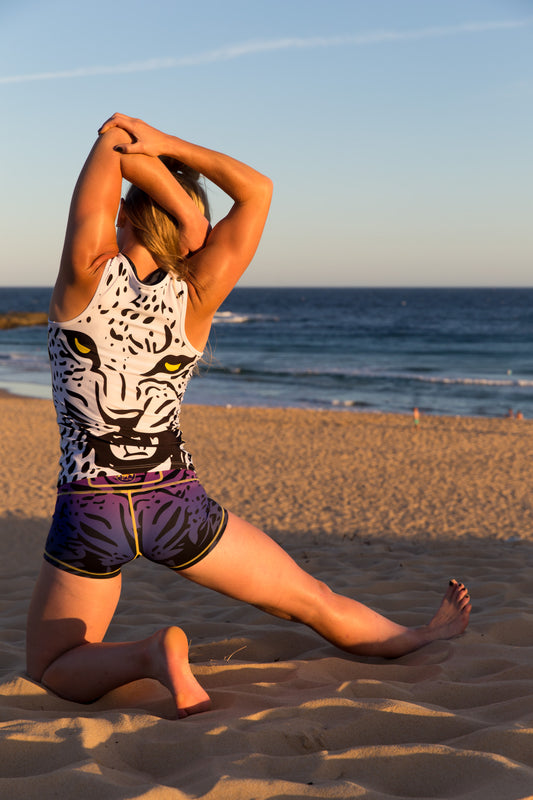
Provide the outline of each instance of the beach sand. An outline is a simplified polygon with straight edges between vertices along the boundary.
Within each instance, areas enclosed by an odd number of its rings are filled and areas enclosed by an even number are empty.
[[[213,711],[177,721],[170,718],[170,698],[160,684],[147,680],[128,685],[87,706],[61,700],[24,675],[25,617],[53,507],[58,447],[52,402],[0,396],[0,461],[3,473],[0,518],[2,549],[0,607],[0,797],[7,800],[55,798],[254,800],[266,798],[447,798],[505,800],[533,797],[533,508],[530,459],[533,448],[532,421],[422,417],[417,428],[409,416],[319,411],[184,407],[183,430],[203,482],[216,499],[274,535],[304,567],[342,593],[348,594],[405,624],[423,624],[433,614],[451,576],[464,581],[470,588],[474,608],[467,633],[451,641],[434,643],[396,661],[347,656],[301,626],[278,620],[192,584],[141,559],[125,568],[123,596],[107,639],[119,641],[142,637],[167,624],[181,624],[190,639],[193,670],[213,699]]]

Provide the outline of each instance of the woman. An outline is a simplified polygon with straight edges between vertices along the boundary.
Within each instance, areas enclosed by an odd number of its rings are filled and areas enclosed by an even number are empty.
[[[57,502],[40,574],[29,611],[27,654],[28,674],[64,698],[89,703],[117,686],[145,677],[157,679],[171,691],[179,717],[209,709],[209,697],[190,672],[186,635],[177,627],[166,628],[139,642],[102,643],[120,595],[120,566],[141,554],[178,572],[190,580],[256,606],[276,616],[306,624],[349,653],[397,657],[434,640],[455,636],[465,630],[471,609],[466,587],[452,580],[434,619],[419,629],[396,624],[354,600],[338,595],[302,570],[274,541],[206,496],[180,438],[179,407],[189,376],[206,345],[213,316],[247,267],[259,243],[271,199],[271,180],[232,158],[163,133],[138,120],[117,113],[105,123],[81,173],[73,195],[59,275],[51,301],[49,337],[54,393],[62,446]],[[234,202],[229,214],[210,230],[205,199],[197,179],[199,173],[218,185]],[[133,185],[124,202],[119,201],[123,177]]]

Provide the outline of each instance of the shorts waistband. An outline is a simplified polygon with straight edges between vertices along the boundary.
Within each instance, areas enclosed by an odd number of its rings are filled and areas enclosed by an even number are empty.
[[[85,493],[144,491],[156,486],[160,487],[195,481],[199,481],[195,471],[190,469],[176,469],[172,470],[143,473],[132,473],[97,477],[65,484],[58,487],[58,495],[69,494],[75,492]]]

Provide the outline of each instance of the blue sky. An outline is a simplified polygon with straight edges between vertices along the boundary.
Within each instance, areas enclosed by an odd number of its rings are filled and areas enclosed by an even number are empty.
[[[263,243],[242,285],[469,286],[533,286],[532,161],[533,123],[533,0],[205,0],[195,3],[178,0],[94,0],[86,4],[64,0],[3,0],[0,12],[0,92],[1,104],[0,285],[51,285],[55,278],[70,197],[77,174],[102,121],[116,110],[138,116],[163,129],[247,161],[274,179],[274,200]],[[216,217],[226,212],[226,200],[214,188],[210,193]]]

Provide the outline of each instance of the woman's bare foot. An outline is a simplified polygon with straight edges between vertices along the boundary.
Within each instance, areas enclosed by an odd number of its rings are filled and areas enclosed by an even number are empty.
[[[467,626],[471,609],[469,594],[465,586],[453,579],[450,583],[438,610],[428,624],[420,627],[404,627],[359,604],[359,619],[363,621],[362,629],[364,636],[360,641],[344,648],[357,655],[376,656],[387,658],[396,658],[415,651],[433,641],[449,639],[464,632]]]
[[[438,611],[428,625],[418,630],[424,638],[424,643],[429,643],[436,640],[449,639],[464,632],[468,624],[470,613],[472,608],[468,591],[464,585],[452,578]]]
[[[212,704],[208,695],[195,678],[190,668],[188,657],[188,643],[186,635],[181,628],[173,626],[159,631],[150,638],[149,651],[149,656],[152,666],[152,677],[158,680],[169,689],[175,701],[178,719],[184,717],[209,710]]]

